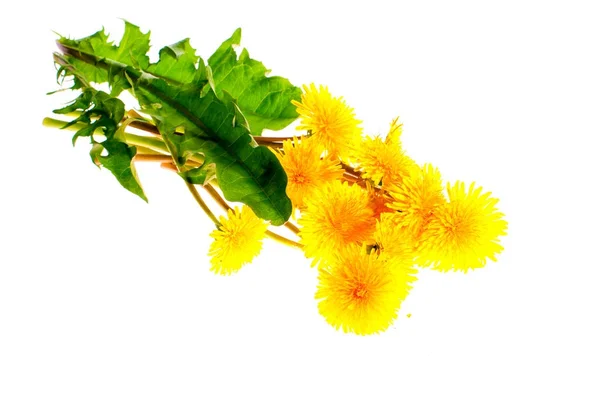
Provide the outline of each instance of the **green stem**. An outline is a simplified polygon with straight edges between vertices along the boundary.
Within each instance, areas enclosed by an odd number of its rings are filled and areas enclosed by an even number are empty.
[[[267,230],[266,235],[272,239],[288,246],[302,249],[303,245],[299,243],[284,237],[278,234],[271,231]],[[215,189],[209,184],[204,186],[205,189],[211,196],[222,208],[225,211],[231,210],[231,208]]]
[[[300,231],[300,229],[295,225],[289,221],[285,222],[284,226],[292,232],[297,235],[299,235]]]
[[[65,121],[47,117],[43,119],[42,124],[47,127],[60,129],[64,129],[72,131],[78,131],[84,125],[79,126],[76,124],[68,127],[64,127],[68,122]]]
[[[144,147],[164,154],[170,154],[170,153],[165,143],[161,139],[152,137],[146,137],[133,134],[129,133],[125,133],[125,139],[127,144],[132,145]]]
[[[209,208],[201,197],[198,191],[194,185],[186,181],[185,180],[186,185],[194,198],[198,204],[199,204],[202,209],[215,224],[217,228],[221,225],[217,218],[214,214]]]
[[[282,142],[287,140],[291,140],[295,138],[301,139],[302,137],[303,136],[298,136],[278,137],[273,137],[257,136],[253,136],[253,137],[257,142],[258,143],[282,143]]]
[[[296,248],[303,249],[303,245],[299,243],[292,240],[288,239],[269,230],[266,230],[266,235],[272,239],[288,246]]]
[[[203,185],[203,187],[207,192],[220,207],[226,212],[227,212],[232,209],[231,208],[224,199],[216,190],[212,185],[208,184],[207,185]]]
[[[158,154],[144,154],[136,153],[136,154],[133,159],[134,161],[139,162],[157,162],[161,163],[166,162],[170,162],[172,161],[172,157],[168,155]]]
[[[161,138],[142,136],[125,132],[125,140],[127,144],[146,148],[162,154],[171,155],[165,143]],[[72,131],[77,131],[86,125],[77,123],[66,128],[64,128],[67,122],[62,120],[46,117],[42,122],[44,126],[53,128],[64,129]],[[197,163],[201,164],[204,162],[204,158],[200,155],[192,155],[189,159]]]
[[[129,133],[125,133],[125,139],[128,144],[149,149],[162,154],[170,154],[166,145],[161,139],[153,137],[145,137]],[[187,187],[196,201],[202,209],[215,224],[218,227],[220,223],[215,215],[209,208],[201,197],[195,186],[189,182],[185,181]],[[266,235],[272,239],[288,246],[302,249],[304,245],[267,230]],[[43,119],[43,125],[47,127],[63,129],[67,122],[60,120],[47,117]],[[210,187],[208,191],[222,208],[226,210],[230,208],[215,190]],[[83,125],[75,124],[66,128],[67,130],[78,131]],[[201,156],[192,156],[190,159],[201,164],[204,160]],[[298,233],[298,229],[292,224],[286,223],[286,227],[295,233]]]
[[[136,156],[139,155],[146,155],[165,156],[170,156],[145,147],[139,146],[137,149]]]

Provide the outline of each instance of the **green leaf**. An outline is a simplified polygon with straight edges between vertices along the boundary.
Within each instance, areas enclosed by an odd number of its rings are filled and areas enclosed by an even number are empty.
[[[90,137],[92,145],[90,155],[94,163],[103,166],[112,172],[122,186],[147,202],[147,199],[140,184],[132,161],[137,149],[121,141],[119,130],[119,125],[125,113],[124,105],[122,101],[102,91],[98,91],[89,87],[82,90],[82,94],[70,104],[53,112],[60,114],[64,114],[72,112],[81,112],[80,116],[65,125],[64,128],[74,125],[81,126],[73,136],[73,145],[79,137]],[[104,135],[105,140],[100,143],[95,140],[93,134],[99,131]],[[100,155],[105,150],[108,154]]]
[[[218,96],[209,83],[210,72],[186,40],[161,49],[158,63],[145,66],[138,56],[139,47],[131,48],[132,40],[122,40],[118,48],[108,42],[108,37],[102,32],[81,40],[59,40],[64,55],[56,55],[64,74],[74,76],[76,82],[82,84],[91,77],[105,77],[112,89],[112,95],[126,86],[136,96],[144,112],[152,116],[167,146],[181,167],[191,155],[202,155],[205,160],[204,166],[182,173],[182,177],[194,182],[205,183],[215,175],[226,199],[244,203],[251,207],[258,216],[277,225],[283,224],[291,214],[291,203],[286,194],[287,176],[274,154],[264,147],[258,147],[251,137],[248,124],[254,129],[246,111],[250,97],[243,88],[248,85],[248,90],[259,89],[267,80],[263,64],[246,57],[243,61],[246,66],[232,68],[237,74],[249,65],[256,70],[251,80],[241,79],[235,87],[228,78],[219,80],[223,86],[233,90],[235,97],[221,87]],[[281,124],[281,118],[275,114],[276,108],[272,106],[263,114],[257,113],[259,120],[266,120],[267,116]],[[283,102],[290,102],[286,92],[298,90],[286,81],[286,89],[279,92]],[[262,108],[254,103],[254,110]],[[223,54],[227,58],[228,51],[224,49]],[[136,56],[122,57],[128,53]],[[260,102],[270,103],[263,98]],[[130,29],[140,31],[131,25]],[[113,153],[125,154],[121,151]]]
[[[76,111],[82,111],[81,115],[66,125],[65,128],[78,123],[88,124],[76,132],[72,139],[73,145],[79,137],[87,137],[92,135],[97,129],[101,129],[107,140],[111,140],[116,132],[119,123],[125,114],[124,105],[122,101],[107,94],[107,93],[90,88],[86,88],[79,97],[74,100],[73,103],[63,108],[55,110],[54,113],[60,114],[64,114]]]
[[[258,217],[269,220],[275,225],[282,225],[291,216],[291,203],[285,192],[287,176],[274,154],[265,147],[255,147],[247,129],[235,122],[236,111],[234,103],[221,101],[211,89],[204,97],[198,96],[196,91],[182,91],[160,80],[139,77],[135,89],[136,95],[145,112],[153,115],[163,138],[171,143],[174,150],[175,159],[181,159],[181,165],[191,154],[203,154],[207,165],[214,164],[216,168],[216,178],[226,199],[231,201],[244,203],[251,207]],[[202,169],[185,176],[191,177],[194,182],[205,183],[206,173],[209,169]],[[176,129],[183,130],[184,134],[175,133]]]
[[[149,60],[147,53],[150,48],[150,33],[143,34],[138,26],[125,21],[125,30],[119,46],[115,46],[103,29],[86,38],[78,40],[73,40],[63,37],[59,40],[60,44],[79,49],[84,54],[93,54],[98,58],[104,58],[143,70],[149,67]],[[102,83],[108,82],[112,87],[111,95],[116,96],[123,90],[130,87],[126,77],[120,73],[120,67],[116,70],[99,68],[83,60],[75,58],[70,60],[71,65],[78,71],[73,88],[87,87],[91,82]]]
[[[115,140],[101,142],[100,145],[107,151],[107,155],[99,156],[96,158],[102,166],[111,171],[124,188],[137,195],[147,202],[147,198],[144,193],[139,182],[137,174],[132,161],[136,153],[136,148]]]
[[[234,48],[240,44],[241,36],[241,29],[237,29],[232,36],[221,45],[208,61],[216,93],[221,98],[225,92],[234,98],[249,124],[252,134],[260,135],[264,129],[279,130],[287,126],[298,117],[295,106],[290,102],[294,100],[300,100],[301,93],[300,89],[292,85],[287,79],[280,77],[267,77],[268,71],[261,62],[251,59],[247,50],[243,49],[238,59]]]
[[[129,66],[136,70],[151,74],[176,84],[201,86],[207,81],[205,63],[195,54],[195,50],[189,45],[189,39],[185,39],[172,45],[162,48],[159,53],[159,61],[150,65],[147,53],[150,47],[150,32],[143,34],[138,26],[125,21],[125,32],[118,46],[109,40],[109,36],[103,30],[99,31],[88,37],[77,40],[73,40],[62,37],[59,41],[59,45],[69,49],[77,49],[82,57],[69,58],[69,62],[76,70],[74,88],[87,87],[91,82],[100,83],[109,83],[111,87],[111,96],[117,96],[121,91],[132,88],[128,77],[122,73],[122,66]],[[85,58],[85,54],[90,54],[95,58],[111,60],[114,67],[98,67]],[[70,72],[62,68],[58,73],[66,73]]]
[[[205,185],[211,181],[212,179],[216,178],[216,163],[205,163],[198,167],[179,173],[179,174],[189,182],[195,184]]]
[[[109,41],[109,36],[102,30],[88,37],[78,40],[62,38],[58,42],[67,48],[80,50],[81,55],[92,54],[97,58],[111,60],[114,65],[108,68],[98,68],[92,61],[78,58],[68,60],[77,70],[74,88],[86,87],[90,82],[101,83],[109,82],[111,89],[111,95],[116,96],[123,90],[132,88],[128,76],[121,73],[123,65],[160,77],[171,84],[182,85],[194,85],[204,95],[209,87],[204,84],[212,76],[213,87],[219,98],[223,98],[226,93],[236,100],[237,105],[247,121],[252,134],[260,135],[264,129],[279,130],[287,126],[299,117],[291,101],[300,100],[301,90],[282,77],[266,77],[269,72],[261,62],[251,59],[246,49],[242,50],[239,60],[234,48],[240,44],[241,30],[237,29],[232,36],[221,45],[208,61],[210,73],[187,39],[161,49],[158,63],[150,64],[146,54],[150,47],[150,33],[143,34],[137,26],[125,21],[125,32],[118,46]]]
[[[199,86],[205,82],[207,78],[204,62],[195,54],[195,50],[189,45],[189,39],[185,39],[170,46],[163,47],[159,53],[159,60],[157,63],[150,65],[146,72],[172,82],[185,85],[189,84]]]

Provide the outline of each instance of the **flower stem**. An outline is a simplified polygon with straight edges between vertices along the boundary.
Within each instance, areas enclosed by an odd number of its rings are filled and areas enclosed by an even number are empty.
[[[283,148],[283,143],[279,142],[258,142],[257,141],[258,145],[271,148],[279,149]],[[255,136],[254,138],[256,138]]]
[[[303,245],[299,243],[284,237],[273,232],[267,229],[266,234],[266,235],[272,239],[288,246],[297,248],[302,249],[303,249]]]
[[[170,152],[165,142],[161,138],[155,137],[136,135],[138,134],[124,133],[125,141],[127,144],[135,146],[139,148],[145,148],[163,155],[170,155]],[[63,129],[67,122],[62,120],[47,117],[43,119],[43,125],[47,127]],[[194,155],[189,158],[189,160],[198,164],[199,165],[205,161],[202,155]],[[85,125],[77,123],[66,128],[66,130],[77,131]],[[138,128],[135,121],[129,123],[129,126]],[[153,125],[143,122],[144,125]]]
[[[171,155],[165,143],[161,139],[152,137],[146,137],[133,134],[129,133],[125,133],[125,139],[127,144],[132,145],[143,147],[147,148],[166,155]]]
[[[45,117],[42,122],[43,125],[47,127],[55,128],[60,129],[65,129],[73,131],[77,131],[81,128],[76,125],[73,125],[65,128],[65,126],[68,122],[48,117]]]
[[[209,184],[203,186],[204,188],[209,194],[226,212],[232,209],[227,203],[216,190],[214,187]],[[268,230],[266,232],[267,236],[275,240],[288,246],[302,249],[303,245],[299,243],[284,237],[278,234]],[[299,232],[298,228],[291,224],[286,226],[290,230],[294,231],[294,229]]]
[[[149,154],[136,154],[133,159],[134,161],[149,162],[168,162],[172,160],[171,156],[167,155],[157,154],[159,155]]]
[[[223,198],[216,190],[212,185],[208,184],[207,184],[202,187],[209,193],[209,194],[218,205],[226,212],[231,209],[231,208]]]
[[[147,137],[129,133],[125,133],[125,139],[127,144],[146,149],[151,152],[138,155],[133,159],[140,161],[157,161],[161,162],[161,166],[174,171],[179,171],[177,166],[173,164],[171,156],[166,144],[162,139],[155,137]],[[215,224],[218,228],[220,222],[201,197],[195,186],[189,182],[185,181],[187,187],[190,192],[198,204],[202,209]],[[284,237],[271,231],[267,230],[266,235],[275,240],[288,246],[302,249],[304,245]],[[129,126],[155,134],[159,134],[157,128],[152,123],[139,120],[129,122]],[[210,184],[203,187],[215,201],[226,211],[231,208],[214,188]],[[43,119],[43,125],[48,127],[62,129],[68,123],[65,121],[47,117]],[[290,137],[253,137],[259,142],[268,143],[274,145],[281,145],[276,142],[292,138]],[[300,231],[294,224],[287,222],[283,225],[297,235]],[[204,159],[199,156],[193,156],[189,160],[202,165]],[[78,131],[82,126],[75,124],[66,128],[67,130]]]
[[[356,177],[360,178],[361,174],[361,173],[356,171],[354,168],[347,164],[343,162],[340,162],[341,166],[344,170],[344,172],[352,175]]]
[[[288,221],[283,225],[287,228],[287,229],[294,233],[294,234],[299,235],[300,231],[300,230],[297,226],[292,223]]]
[[[135,120],[130,123],[131,127],[148,132],[155,135],[160,135],[160,133],[158,129],[155,125],[145,121],[139,120]]]
[[[299,136],[278,137],[276,137],[255,136],[253,136],[253,137],[257,143],[266,143],[281,142],[287,140],[291,140],[294,138],[300,139],[303,137]]]
[[[138,148],[137,146],[136,156],[139,155],[145,155],[164,156],[168,156],[164,154],[145,147],[139,146]],[[169,160],[171,160],[170,155],[169,158]]]
[[[194,198],[196,201],[207,215],[215,224],[217,227],[221,224],[220,223],[214,214],[208,207],[204,201],[201,197],[198,191],[194,185],[184,180],[186,185]]]

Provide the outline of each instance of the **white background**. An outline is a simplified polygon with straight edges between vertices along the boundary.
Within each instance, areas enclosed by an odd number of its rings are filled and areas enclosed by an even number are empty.
[[[599,16],[593,1],[509,1],[395,2],[395,6],[376,1],[331,5],[325,2],[194,1],[187,4],[173,0],[163,3],[120,1],[34,3],[22,1],[3,6],[0,26],[2,79],[0,185],[0,397],[399,397],[600,397],[599,283],[598,144],[600,101]],[[503,254],[486,268],[466,275],[422,271],[394,326],[379,336],[359,337],[335,331],[319,316],[314,299],[316,272],[298,251],[266,241],[262,255],[237,275],[225,279],[210,273],[206,254],[211,226],[178,178],[152,164],[138,169],[150,205],[122,189],[107,170],[99,171],[89,160],[85,142],[71,148],[71,133],[43,128],[40,121],[63,101],[43,94],[56,89],[52,56],[56,32],[78,39],[105,26],[117,40],[123,29],[121,17],[152,31],[153,51],[187,36],[205,58],[240,25],[243,29],[243,43],[254,57],[296,84],[323,83],[353,106],[369,134],[384,133],[390,120],[398,114],[404,123],[404,148],[418,161],[437,164],[447,181],[475,181],[496,196],[510,226]]]

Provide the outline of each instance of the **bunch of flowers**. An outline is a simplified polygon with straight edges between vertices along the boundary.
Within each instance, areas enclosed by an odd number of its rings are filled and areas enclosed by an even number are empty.
[[[75,117],[69,122],[46,117],[45,125],[76,130],[74,138],[90,137],[92,161],[110,170],[124,187],[146,200],[134,168],[137,161],[156,161],[179,174],[204,212],[215,224],[209,251],[211,270],[220,275],[233,275],[259,255],[265,236],[301,250],[318,271],[317,298],[319,312],[334,328],[363,335],[382,332],[392,324],[421,267],[442,271],[467,271],[482,267],[503,250],[498,238],[506,234],[507,224],[497,206],[498,200],[472,183],[457,182],[444,186],[439,170],[431,164],[419,165],[405,153],[401,142],[402,124],[394,118],[385,137],[365,135],[353,109],[340,97],[333,96],[325,86],[307,85],[300,89],[281,77],[266,77],[266,68],[243,50],[240,55],[232,49],[240,43],[239,29],[205,62],[195,54],[187,39],[162,49],[158,63],[148,62],[149,33],[143,34],[138,27],[126,22],[125,34],[118,47],[102,31],[81,40],[61,38],[55,60],[59,67],[58,76],[80,94],[71,104],[54,112]],[[298,118],[298,134],[290,137],[262,137],[263,129],[280,130]],[[126,110],[117,96],[128,90],[140,103],[138,110]],[[224,212],[218,218],[198,190],[199,186]],[[286,227],[289,238],[274,230],[276,226]],[[110,93],[97,89],[99,84],[109,85]]]

